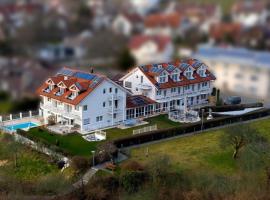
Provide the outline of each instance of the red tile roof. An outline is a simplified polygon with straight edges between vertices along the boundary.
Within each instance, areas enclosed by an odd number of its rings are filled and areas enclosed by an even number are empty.
[[[159,51],[163,51],[166,47],[171,41],[171,38],[166,36],[161,36],[155,35],[157,36],[143,35],[136,35],[138,36],[133,36],[130,41],[128,46],[129,46],[130,49],[137,49],[139,48],[147,42],[151,41],[158,45],[158,49]]]
[[[202,82],[211,81],[216,79],[214,75],[207,69],[206,72],[206,77],[202,77],[197,74],[196,69],[198,69],[203,63],[195,59],[187,59],[187,60],[171,62],[172,63],[165,63],[150,65],[140,66],[139,68],[146,76],[157,88],[162,89],[170,88],[188,85]],[[159,75],[162,71],[153,73],[152,70],[155,66],[156,68],[158,64],[159,65],[163,67],[162,68],[170,73],[171,71],[170,67],[171,68],[173,69],[177,68],[181,70],[180,79],[180,81],[176,82],[174,82],[169,76],[168,82],[164,83],[158,83],[155,77]],[[195,69],[194,73],[193,74],[194,79],[188,80],[183,74],[188,65]]]
[[[145,96],[141,95],[131,95],[133,96],[128,96],[126,100],[126,107],[128,108],[132,108],[144,106],[153,104],[157,103],[157,102]]]
[[[73,73],[72,75],[68,75],[58,74],[56,76],[50,77],[46,80],[50,79],[54,82],[55,86],[53,90],[49,92],[45,92],[44,90],[48,88],[49,84],[46,82],[43,83],[42,86],[37,89],[37,94],[61,101],[72,105],[76,105],[78,104],[86,97],[100,84],[106,79],[106,77],[99,75],[95,74],[91,74],[95,77],[95,79],[89,80],[84,78],[80,78],[76,76],[76,73],[82,73],[86,74],[86,75],[91,73],[82,72],[77,70],[76,70],[65,68],[64,69],[64,70],[68,70]],[[80,91],[78,96],[72,100],[67,98],[72,93],[68,88],[73,85],[74,84],[78,87]],[[67,88],[64,94],[60,96],[55,95],[60,89],[57,85],[58,83],[63,82],[67,87]]]
[[[261,13],[265,8],[266,10],[266,3],[265,1],[261,1],[257,0],[255,1],[240,1],[235,3],[232,7],[232,13],[248,13],[252,12]]]
[[[144,24],[145,22],[145,27],[151,28],[156,27],[163,27],[168,26],[172,28],[178,28],[181,22],[181,18],[180,14],[176,13],[171,13],[173,14],[154,14],[150,15],[147,17],[146,18]]]
[[[130,22],[135,23],[142,22],[143,21],[142,17],[138,14],[137,13],[133,13],[123,12],[122,15],[127,18]]]
[[[218,39],[222,39],[224,36],[229,35],[235,38],[239,37],[241,32],[242,28],[241,24],[237,23],[220,23],[218,24],[213,24],[210,28],[210,34],[212,38]]]

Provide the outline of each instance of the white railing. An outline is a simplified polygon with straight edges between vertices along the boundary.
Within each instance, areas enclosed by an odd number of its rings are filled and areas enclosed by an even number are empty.
[[[157,124],[154,125],[145,127],[139,129],[133,130],[133,135],[139,134],[147,132],[149,132],[157,130]]]
[[[147,84],[138,84],[138,86],[139,88],[144,90],[148,90],[152,89],[152,86]]]

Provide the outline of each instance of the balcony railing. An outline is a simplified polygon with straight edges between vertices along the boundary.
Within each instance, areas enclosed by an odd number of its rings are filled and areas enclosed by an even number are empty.
[[[139,84],[138,87],[139,89],[146,90],[151,90],[152,88],[152,86],[147,84]]]
[[[63,108],[55,107],[53,105],[41,104],[40,103],[40,107],[43,109],[48,110],[56,114],[61,115],[65,117],[81,120],[81,118],[78,112],[79,111],[76,111],[72,110],[68,111],[67,110]]]

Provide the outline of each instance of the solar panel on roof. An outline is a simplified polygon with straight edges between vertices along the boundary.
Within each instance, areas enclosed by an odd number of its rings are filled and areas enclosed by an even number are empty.
[[[181,65],[180,66],[185,69],[189,67],[189,64],[185,63],[181,63]]]
[[[174,65],[169,65],[167,68],[167,70],[171,72],[172,71],[176,68],[175,67]]]
[[[132,101],[134,105],[135,104],[137,106],[142,106],[148,103],[147,102],[145,99],[144,99],[140,97],[133,97]]]
[[[73,71],[65,68],[63,68],[58,72],[56,73],[58,74],[67,76],[71,76],[75,73]]]
[[[96,76],[97,75],[82,72],[76,72],[74,75],[75,77],[87,80],[93,80]]]
[[[89,86],[89,88],[93,88],[101,81],[101,77],[97,77],[96,75],[95,80],[94,78],[92,82]]]

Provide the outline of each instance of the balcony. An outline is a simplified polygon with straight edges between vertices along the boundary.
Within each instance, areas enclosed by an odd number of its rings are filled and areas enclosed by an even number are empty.
[[[139,84],[138,87],[139,89],[144,90],[151,90],[152,88],[152,86],[147,84]]]
[[[62,116],[70,119],[74,119],[81,120],[81,118],[78,112],[76,111],[68,111],[62,108],[56,107],[51,104],[40,104],[40,108],[44,110],[47,110],[57,115],[61,115]]]
[[[122,111],[122,109],[118,108],[113,108],[112,110],[111,106],[109,109],[108,107],[108,114],[112,115],[113,114],[121,113]]]
[[[118,100],[122,98],[123,97],[117,94],[113,94],[109,96],[108,95],[108,100],[113,100],[111,99],[115,100]]]

